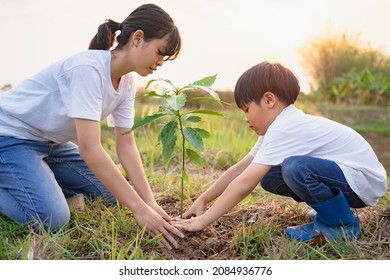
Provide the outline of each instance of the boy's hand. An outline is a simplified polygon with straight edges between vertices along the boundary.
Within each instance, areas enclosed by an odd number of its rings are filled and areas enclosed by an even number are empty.
[[[198,198],[191,206],[187,211],[182,214],[183,218],[187,219],[192,217],[196,217],[202,215],[204,211],[205,205],[205,204],[202,200]]]
[[[181,219],[173,220],[171,223],[172,225],[181,230],[190,231],[190,232],[199,231],[203,230],[208,225],[205,225],[203,220],[203,216],[199,216],[194,218],[188,219]]]

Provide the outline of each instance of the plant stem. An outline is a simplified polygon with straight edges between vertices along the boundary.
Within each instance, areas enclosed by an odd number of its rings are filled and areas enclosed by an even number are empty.
[[[185,163],[185,138],[183,130],[183,126],[180,112],[179,111],[177,116],[179,121],[179,126],[180,132],[182,136],[182,154],[181,161],[182,159],[181,166],[181,185],[180,204],[180,217],[183,218],[182,213],[183,215],[183,209],[184,191],[184,181]]]

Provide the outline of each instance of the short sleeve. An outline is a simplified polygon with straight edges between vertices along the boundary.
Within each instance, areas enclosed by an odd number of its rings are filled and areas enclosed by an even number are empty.
[[[131,129],[134,123],[135,113],[135,109],[134,107],[135,103],[136,89],[134,81],[131,76],[127,76],[126,85],[120,90],[123,90],[123,97],[120,103],[116,107],[114,111],[108,116],[107,120],[108,126],[113,127],[119,127]]]
[[[102,112],[102,92],[104,87],[103,84],[102,79],[98,71],[94,67],[88,66],[77,66],[67,71],[58,79],[58,83],[62,99],[65,106],[68,117],[75,118],[81,118],[100,121]]]
[[[249,153],[251,156],[255,157],[257,153],[261,146],[263,139],[263,138],[264,137],[260,136],[257,141],[255,145],[252,148]]]

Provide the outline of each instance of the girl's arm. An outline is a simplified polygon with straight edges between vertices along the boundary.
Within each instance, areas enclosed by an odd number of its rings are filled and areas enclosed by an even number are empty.
[[[221,177],[218,178],[205,192],[200,195],[189,209],[183,214],[183,218],[188,218],[192,216],[198,216],[202,214],[205,206],[206,205],[221,195],[225,190],[230,183],[236,178],[249,166],[254,157],[249,154],[244,157],[244,158],[224,172]]]
[[[270,166],[258,164],[250,164],[247,169],[243,172],[235,179],[232,181],[219,198],[204,214],[195,218],[184,220],[177,220],[172,222],[173,225],[181,229],[184,229],[188,231],[197,231],[201,230],[221,217],[235,206],[248,195],[249,195],[271,168]]]
[[[101,138],[100,123],[96,121],[81,119],[75,119],[75,123],[76,127],[78,144],[81,156],[91,170],[113,195],[132,211],[134,216],[139,226],[143,227],[145,226],[152,236],[162,234],[163,238],[160,242],[170,250],[171,244],[178,248],[178,242],[173,238],[172,233],[183,238],[183,234],[168,223],[141,199],[137,192],[133,189],[122,175],[116,165],[102,147],[101,142]]]
[[[128,129],[116,127],[115,130],[116,148],[117,154],[122,166],[126,172],[130,180],[136,191],[143,201],[151,207],[158,213],[166,220],[172,220],[169,216],[156,202],[146,176],[144,170],[139,152],[135,142],[134,131],[128,134],[124,134]]]

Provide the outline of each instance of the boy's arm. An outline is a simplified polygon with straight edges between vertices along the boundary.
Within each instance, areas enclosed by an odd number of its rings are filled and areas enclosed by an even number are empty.
[[[237,163],[231,167],[220,176],[205,192],[201,194],[187,211],[183,214],[183,218],[188,218],[194,216],[198,216],[202,214],[204,210],[205,205],[212,201],[221,195],[225,190],[230,183],[236,178],[249,166],[254,157],[249,154],[242,159]]]
[[[198,231],[203,229],[207,226],[215,221],[229,211],[248,195],[249,195],[256,186],[268,172],[272,166],[257,164],[250,164],[240,175],[231,182],[219,198],[210,209],[209,209],[202,215],[192,219],[186,220],[180,220],[172,222],[173,225],[181,229],[184,229],[188,231]]]

